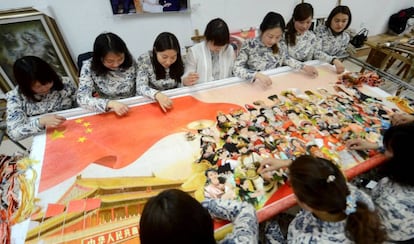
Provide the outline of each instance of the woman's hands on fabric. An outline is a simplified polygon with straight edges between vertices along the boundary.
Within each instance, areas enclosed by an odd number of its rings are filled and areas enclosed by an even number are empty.
[[[120,102],[114,100],[110,100],[107,105],[107,109],[110,111],[114,111],[117,115],[122,116],[128,113],[129,109],[130,108],[126,105]]]
[[[271,86],[273,82],[272,81],[270,77],[259,72],[258,71],[255,75],[254,80],[255,78],[255,83],[259,83],[262,87],[267,88]]]
[[[43,127],[57,127],[61,125],[62,123],[66,121],[66,118],[62,116],[54,114],[48,114],[39,118],[39,125]]]
[[[345,70],[345,68],[342,62],[338,59],[334,59],[333,64],[334,65],[335,65],[336,70],[337,74],[340,74],[344,72]]]
[[[198,73],[192,72],[190,73],[189,73],[187,77],[183,78],[183,85],[186,86],[191,86],[197,83],[197,82],[199,78],[199,77]]]
[[[355,139],[351,139],[345,142],[345,144],[349,149],[356,150],[362,150],[377,149],[379,144],[372,142],[359,138]]]
[[[155,94],[155,99],[159,104],[161,108],[164,112],[168,112],[166,111],[172,108],[173,101],[172,103],[172,101],[169,97],[164,94],[160,92],[159,92]]]
[[[314,66],[304,65],[302,69],[306,74],[314,78],[318,76],[318,72],[316,68]]]

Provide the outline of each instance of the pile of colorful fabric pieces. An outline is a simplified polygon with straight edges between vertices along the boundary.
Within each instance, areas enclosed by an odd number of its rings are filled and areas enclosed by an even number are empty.
[[[338,84],[342,84],[347,87],[360,87],[364,84],[366,84],[370,86],[376,87],[380,86],[384,82],[375,71],[366,71],[361,73],[357,72],[347,72],[340,76],[337,82]]]
[[[32,169],[32,160],[18,156],[14,156],[0,155],[0,192],[1,196],[0,201],[0,243],[11,243],[11,228],[14,224],[19,223],[29,218],[36,208],[34,196],[34,186],[37,176],[36,171]]]

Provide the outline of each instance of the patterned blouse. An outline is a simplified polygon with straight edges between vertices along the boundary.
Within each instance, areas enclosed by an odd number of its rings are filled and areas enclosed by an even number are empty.
[[[331,57],[325,53],[321,50],[322,48],[317,44],[321,44],[317,40],[315,34],[311,31],[307,31],[301,35],[296,35],[296,45],[292,46],[291,45],[287,45],[289,55],[293,58],[300,61],[307,61],[317,59],[328,63],[331,61]]]
[[[146,85],[137,83],[137,64],[134,62],[132,66],[126,70],[122,69],[115,71],[109,71],[107,75],[103,76],[97,76],[95,72],[91,70],[91,58],[83,63],[80,75],[80,82],[77,97],[78,104],[86,109],[98,112],[105,112],[107,109],[107,104],[109,100],[113,100],[131,97],[138,95],[144,95],[154,99],[154,94],[159,91],[150,88]]]
[[[208,199],[210,200],[203,201],[202,204],[209,212],[212,216],[214,218],[227,220],[232,222],[234,224],[232,233],[227,234],[224,239],[217,243],[224,244],[243,244],[247,243],[252,244],[258,243],[258,222],[255,209],[253,206],[246,202],[237,201],[233,200],[213,199]]]
[[[343,32],[340,35],[334,36],[332,32],[328,27],[324,25],[319,25],[321,26],[316,27],[314,32],[317,38],[320,43],[318,45],[322,46],[322,51],[331,56],[331,60],[335,57],[340,57],[346,55],[347,55],[347,53],[346,49],[349,43],[350,39],[349,33]]]
[[[388,237],[394,241],[400,241],[412,239],[414,238],[414,187],[407,186],[403,186],[390,180],[389,178],[385,177],[379,181],[377,185],[372,189],[371,196],[380,214],[382,220],[387,230]]]
[[[267,239],[265,243],[294,243],[301,244],[324,243],[354,243],[346,237],[345,232],[346,219],[338,222],[332,222],[324,221],[316,217],[309,211],[302,209],[295,217],[289,225],[288,230],[288,235],[287,240],[285,240],[278,224],[276,221],[268,224],[264,233]],[[365,202],[370,210],[374,211],[374,205],[370,197],[366,193],[352,185],[348,183],[348,188],[357,201]]]
[[[278,43],[279,51],[277,54],[273,54],[272,49],[264,45],[261,40],[261,36],[255,38],[246,40],[243,43],[238,56],[237,56],[233,70],[234,75],[243,79],[251,81],[257,71],[263,71],[280,67],[284,65],[287,65],[297,70],[302,69],[303,65],[302,63],[289,57],[286,44],[283,40]]]
[[[140,83],[146,84],[149,86],[158,90],[166,90],[170,89],[177,88],[179,84],[173,79],[169,77],[169,69],[165,69],[166,75],[166,79],[161,79],[157,80],[156,77],[152,63],[151,59],[152,53],[148,52],[145,53],[138,57],[137,61],[139,65],[138,70],[137,77],[137,81]]]
[[[44,126],[40,126],[38,118],[32,118],[32,116],[40,115],[54,112],[72,108],[75,104],[75,95],[77,87],[73,81],[66,77],[62,77],[62,81],[64,85],[63,89],[59,91],[52,91],[44,95],[36,95],[36,97],[41,100],[38,102],[34,102],[28,99],[18,91],[18,86],[17,86],[6,94],[7,104],[7,132],[10,137],[15,140],[21,140],[41,132],[45,130]]]

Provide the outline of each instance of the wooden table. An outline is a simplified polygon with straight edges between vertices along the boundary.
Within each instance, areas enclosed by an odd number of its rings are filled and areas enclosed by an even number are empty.
[[[410,39],[404,37],[402,38],[400,37],[391,36],[387,38],[377,39],[369,39],[364,43],[371,48],[368,56],[366,62],[386,72],[389,71],[390,68],[396,61],[401,63],[399,65],[400,68],[396,74],[397,76],[402,75],[402,79],[406,81],[410,81],[413,77],[414,73],[411,71],[414,60],[414,46],[406,42]]]

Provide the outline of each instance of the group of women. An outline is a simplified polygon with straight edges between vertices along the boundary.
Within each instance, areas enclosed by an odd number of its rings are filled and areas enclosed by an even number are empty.
[[[173,107],[172,100],[164,94],[164,90],[236,76],[251,82],[257,82],[266,87],[272,85],[272,80],[263,71],[287,65],[312,77],[319,75],[316,68],[303,62],[316,59],[334,65],[338,74],[345,70],[340,57],[346,54],[350,36],[345,31],[351,23],[351,14],[349,8],[341,5],[334,8],[329,15],[325,24],[310,30],[313,16],[313,7],[307,3],[300,3],[295,7],[292,17],[286,25],[282,16],[275,12],[268,12],[260,25],[260,35],[256,38],[245,40],[237,52],[230,43],[230,35],[228,25],[220,18],[213,19],[207,24],[204,35],[205,40],[189,48],[184,63],[179,43],[174,34],[167,32],[160,33],[155,40],[152,50],[141,55],[135,60],[122,39],[114,33],[102,33],[95,39],[92,58],[84,62],[81,69],[78,88],[71,80],[59,77],[49,64],[37,57],[25,56],[15,61],[13,69],[17,87],[7,93],[7,128],[9,136],[17,140],[42,132],[47,127],[57,127],[67,119],[52,112],[79,106],[92,111],[101,112],[113,111],[120,116],[127,114],[129,107],[119,99],[142,95],[157,101],[164,113]],[[349,184],[338,167],[325,159],[308,156],[302,156],[293,161],[264,160],[258,171],[262,173],[285,166],[289,167],[289,179],[299,205],[304,209],[295,218],[289,228],[287,240],[281,233],[277,225],[268,224],[263,243],[381,243],[387,240],[402,241],[414,238],[412,191],[414,183],[403,163],[409,152],[409,141],[414,132],[413,125],[408,123],[391,128],[384,138],[384,145],[388,151],[388,179],[379,183],[385,188],[375,191],[373,199],[380,201],[379,216],[374,209],[378,208],[367,194]],[[221,242],[238,243],[257,243],[259,239],[258,223],[254,208],[250,204],[235,201],[210,199],[201,204],[187,194],[178,190],[167,190],[151,200],[146,204],[140,223],[140,233],[141,243],[215,243],[211,216],[227,219],[234,222],[236,228]],[[361,143],[354,142],[350,147],[359,147]]]
[[[377,169],[382,178],[370,191],[364,191],[348,182],[338,165],[326,159],[308,155],[302,155],[293,160],[267,158],[261,162],[258,171],[262,176],[284,167],[288,167],[288,179],[298,205],[301,209],[290,221],[287,231],[283,231],[279,224],[284,215],[280,215],[259,224],[254,207],[244,201],[207,198],[201,204],[187,193],[177,189],[165,190],[147,202],[142,213],[140,224],[140,239],[142,244],[152,243],[264,243],[357,243],[414,243],[414,200],[412,196],[414,192],[414,180],[409,169],[411,163],[405,159],[411,155],[411,141],[414,134],[414,116],[393,117],[394,125],[385,132],[383,139],[386,161]],[[233,222],[233,230],[218,242],[214,238],[214,231],[212,217]],[[363,150],[379,146],[359,140],[349,141],[348,148]]]
[[[293,15],[286,28],[283,17],[278,13],[270,12],[265,16],[260,26],[260,35],[243,43],[237,54],[230,42],[229,28],[221,18],[212,19],[207,25],[204,34],[205,40],[189,48],[184,63],[179,42],[174,34],[167,32],[160,33],[155,40],[152,50],[141,55],[135,60],[122,39],[114,33],[102,33],[95,39],[92,58],[84,62],[81,68],[78,89],[73,82],[60,77],[42,60],[33,56],[24,56],[14,63],[14,73],[17,86],[7,94],[7,130],[10,137],[17,141],[43,131],[47,126],[56,127],[66,120],[61,116],[47,114],[77,106],[96,112],[112,111],[121,116],[128,112],[128,106],[118,100],[124,98],[142,95],[157,101],[164,113],[173,107],[172,100],[161,91],[182,86],[188,86],[234,76],[253,82],[257,82],[268,87],[273,81],[261,71],[287,65],[297,70],[301,70],[312,76],[318,76],[317,69],[302,62],[309,60],[317,59],[334,64],[338,73],[344,72],[344,68],[339,58],[344,53],[350,37],[344,32],[351,22],[351,14],[348,6],[338,6],[333,9],[324,26],[320,26],[313,31],[309,30],[313,16],[313,8],[308,2],[296,5]]]

